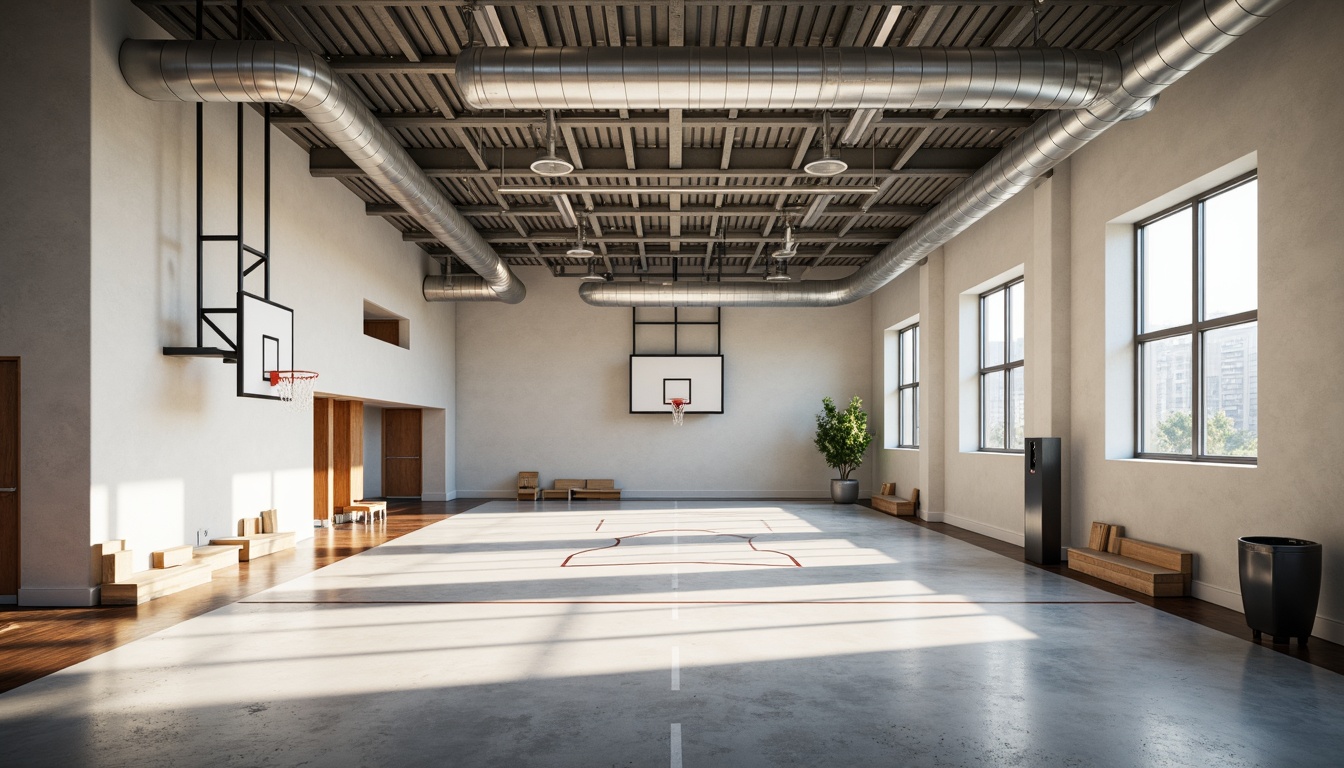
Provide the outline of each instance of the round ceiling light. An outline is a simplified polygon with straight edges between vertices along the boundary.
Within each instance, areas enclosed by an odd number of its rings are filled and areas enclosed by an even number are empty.
[[[569,174],[575,169],[573,164],[553,154],[548,153],[543,155],[532,162],[530,166],[531,170],[539,175],[551,177],[562,176]]]
[[[834,176],[844,172],[848,169],[847,163],[837,157],[829,156],[825,156],[821,158],[808,163],[804,167],[804,171],[808,174],[813,176],[826,177]]]

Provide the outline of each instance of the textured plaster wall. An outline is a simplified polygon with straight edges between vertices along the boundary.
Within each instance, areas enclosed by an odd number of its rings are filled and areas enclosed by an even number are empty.
[[[670,415],[629,414],[628,357],[631,351],[631,310],[589,307],[577,297],[578,280],[552,278],[544,268],[519,270],[530,294],[520,305],[465,304],[458,308],[458,493],[462,496],[512,496],[517,471],[538,470],[546,487],[556,478],[612,478],[633,497],[827,497],[832,473],[813,446],[814,418],[825,395],[842,404],[855,394],[871,403],[870,305],[866,300],[844,307],[812,310],[727,308],[723,312],[723,353],[725,357],[725,414],[687,414],[683,427],[673,427]],[[871,455],[856,475],[866,496],[870,487]]]

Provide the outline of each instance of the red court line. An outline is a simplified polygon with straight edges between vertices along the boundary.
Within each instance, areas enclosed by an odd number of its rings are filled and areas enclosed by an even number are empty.
[[[626,605],[856,605],[964,605],[968,606],[987,605],[1138,605],[1132,601],[1123,600],[1107,601],[941,601],[919,600],[654,600],[418,600],[240,600],[241,604],[275,604],[314,605],[330,604],[373,605]]]
[[[601,527],[605,523],[605,519],[602,519],[599,523],[597,527],[596,526],[595,531],[600,531]]]
[[[769,523],[764,520],[761,520],[762,524],[768,529],[766,530],[773,532],[773,528],[769,525]]]
[[[621,537],[616,537],[612,545],[587,549],[571,554],[561,563],[560,567],[590,567],[628,565],[660,565],[676,563],[688,564],[715,565],[785,567],[802,567],[795,557],[785,552],[774,550],[763,550],[756,547],[753,540],[755,536],[750,536],[720,532],[706,529],[662,529]],[[787,558],[792,562],[792,566],[777,565],[767,563],[755,564],[728,562],[683,561],[663,561],[655,563],[610,563],[586,565],[570,565],[570,561],[580,555],[617,547],[625,540],[656,534],[683,532],[707,533],[718,536],[726,536],[744,539],[752,550],[757,552],[777,554]]]

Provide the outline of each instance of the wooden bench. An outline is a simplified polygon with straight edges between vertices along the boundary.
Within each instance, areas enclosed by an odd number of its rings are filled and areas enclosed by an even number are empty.
[[[585,481],[578,479],[558,479],[554,481],[553,489],[542,489],[541,494],[542,500],[557,499],[563,499],[568,500],[572,499],[572,491],[576,489],[583,489]]]
[[[884,483],[881,489],[882,493],[873,495],[871,501],[873,508],[884,513],[895,516],[914,516],[918,508],[919,496],[919,488],[913,488],[909,500],[895,496],[895,485],[891,483]]]
[[[619,500],[621,496],[621,490],[614,487],[614,479],[587,479],[582,488],[571,488],[571,499],[614,499]]]
[[[351,520],[358,522],[361,515],[369,522],[381,517],[385,520],[387,516],[387,502],[375,500],[358,500],[349,505],[337,507],[337,511],[343,514],[353,515]]]
[[[209,544],[217,546],[239,546],[239,561],[244,562],[285,550],[295,548],[295,535],[292,531],[278,533],[262,533],[226,538],[212,539]]]
[[[1152,597],[1185,596],[1190,595],[1193,569],[1193,553],[1139,540],[1123,537],[1123,527],[1093,522],[1088,548],[1068,548],[1068,568]]]
[[[518,472],[517,485],[516,489],[518,501],[535,501],[541,498],[542,491],[539,487],[539,472]]]
[[[210,583],[213,569],[207,564],[190,563],[172,567],[148,570],[124,576],[120,581],[102,584],[100,603],[106,605],[136,605],[190,588]]]

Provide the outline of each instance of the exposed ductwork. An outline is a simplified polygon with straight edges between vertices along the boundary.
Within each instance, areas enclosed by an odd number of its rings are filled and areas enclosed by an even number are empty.
[[[858,109],[1069,109],[1087,106],[1118,85],[1120,62],[1115,53],[1041,48],[794,48],[692,47],[510,48],[476,47],[462,51],[456,62],[456,79],[466,104],[476,109]]]
[[[324,60],[299,46],[280,42],[127,40],[120,49],[120,66],[126,82],[140,95],[155,101],[279,103],[296,107],[386,193],[481,277],[477,281],[459,278],[457,286],[435,292],[436,300],[496,300],[514,304],[525,298],[525,287],[495,252],[350,89],[337,78]],[[426,299],[431,298],[426,280]]]
[[[889,246],[853,274],[838,280],[779,284],[698,282],[663,285],[630,282],[584,285],[579,290],[584,301],[595,306],[832,306],[850,303],[874,292],[990,212],[1119,121],[1149,109],[1160,92],[1257,25],[1289,0],[1185,0],[1165,13],[1118,52],[1123,65],[1120,85],[1088,108],[1045,115]]]

